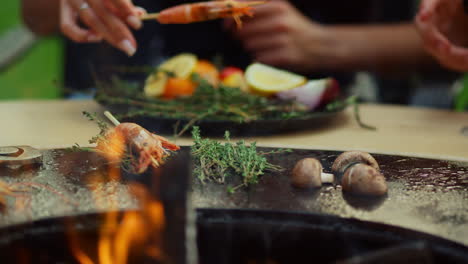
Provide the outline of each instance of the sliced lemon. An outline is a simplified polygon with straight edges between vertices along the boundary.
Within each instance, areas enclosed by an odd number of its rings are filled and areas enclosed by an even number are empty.
[[[181,78],[188,78],[195,68],[198,60],[196,55],[189,53],[182,53],[173,57],[172,57],[164,62],[158,67],[160,70],[167,71],[173,73],[176,77]]]
[[[144,92],[147,97],[157,97],[162,96],[165,90],[165,87],[169,77],[166,73],[159,71],[155,72],[157,73],[152,74],[146,79],[144,88]]]
[[[264,95],[270,95],[274,94],[278,92],[289,90],[304,84],[307,80],[306,77],[299,75],[283,70],[278,69],[264,64],[258,63],[254,63],[247,67],[245,74],[246,79],[248,84],[254,92]]]

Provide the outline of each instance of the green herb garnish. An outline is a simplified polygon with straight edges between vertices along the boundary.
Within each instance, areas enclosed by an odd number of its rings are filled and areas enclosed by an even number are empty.
[[[271,100],[264,97],[243,92],[238,88],[221,85],[215,88],[197,74],[193,74],[191,78],[197,83],[197,88],[195,92],[192,96],[179,98],[168,100],[157,98],[149,98],[144,95],[140,89],[136,89],[132,84],[123,82],[117,78],[113,78],[110,82],[97,81],[97,91],[95,99],[99,102],[105,105],[111,105],[125,107],[125,113],[115,115],[120,119],[125,119],[145,116],[150,117],[180,119],[188,121],[211,120],[219,120],[236,122],[241,123],[264,119],[274,119],[283,120],[293,118],[306,118],[317,113],[306,111],[304,106],[293,101],[289,101]]]
[[[333,112],[340,111],[351,105],[355,106],[355,117],[361,127],[369,129],[375,129],[362,123],[359,117],[357,98],[353,96],[343,100],[337,100],[327,105],[323,111],[313,112],[307,110],[303,105],[293,101],[272,100],[264,97],[244,92],[238,88],[221,85],[215,88],[197,74],[192,74],[191,79],[197,83],[197,89],[192,96],[167,100],[159,98],[149,98],[133,83],[126,82],[114,77],[108,82],[101,81],[96,78],[97,91],[95,99],[102,104],[118,107],[125,110],[120,114],[116,114],[117,119],[130,119],[140,117],[147,117],[175,119],[184,121],[185,125],[176,133],[178,137],[188,130],[200,120],[207,120],[214,121],[219,120],[240,123],[246,123],[258,120],[286,120],[295,118],[306,119],[321,115],[325,112]]]
[[[462,82],[462,86],[460,92],[456,95],[455,100],[455,110],[459,112],[462,112],[467,110],[468,108],[468,74],[465,74],[463,77]]]
[[[231,143],[229,132],[225,132],[225,138],[227,142],[224,144],[214,140],[201,138],[199,128],[195,126],[192,131],[192,135],[194,140],[194,144],[191,148],[191,151],[194,163],[194,173],[199,180],[203,183],[208,182],[213,182],[222,184],[226,184],[226,179],[237,175],[242,177],[242,183],[236,186],[230,186],[226,188],[229,193],[234,193],[237,189],[259,183],[259,177],[267,171],[279,171],[283,169],[268,162],[265,156],[269,154],[273,154],[291,151],[281,149],[270,152],[261,152],[257,151],[256,142],[249,145],[242,140],[235,143]]]
[[[92,114],[86,111],[83,111],[82,114],[90,120],[88,121],[95,121],[97,124],[100,130],[99,134],[91,139],[89,141],[90,144],[94,144],[99,142],[99,140],[104,139],[104,138],[106,134],[109,129],[108,124],[97,117],[97,113]]]

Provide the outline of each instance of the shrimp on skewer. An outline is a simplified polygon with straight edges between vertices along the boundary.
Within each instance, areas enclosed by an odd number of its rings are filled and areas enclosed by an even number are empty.
[[[169,151],[176,151],[180,149],[180,147],[170,142],[166,138],[152,133],[140,126],[134,123],[119,123],[116,127],[110,130],[103,139],[98,142],[97,149],[112,162],[121,162],[125,154],[130,154],[132,166],[133,170],[137,173],[144,173],[149,166],[158,167],[164,162],[164,158],[170,155]],[[137,159],[132,158],[134,154]]]
[[[266,3],[268,1],[246,1],[242,2],[234,0],[219,0],[217,1],[210,1],[178,5],[164,10],[158,13],[146,14],[141,17],[142,20],[155,19],[160,23],[165,24],[185,24],[206,21],[215,19],[232,17],[240,28],[242,24],[241,17],[246,15],[251,17],[253,14],[252,10],[254,6]]]

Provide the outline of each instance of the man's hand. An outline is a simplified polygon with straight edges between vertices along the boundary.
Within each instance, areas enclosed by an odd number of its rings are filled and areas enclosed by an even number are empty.
[[[231,21],[227,21],[226,26],[233,31],[233,34],[240,39],[246,50],[250,52],[254,58],[260,62],[271,65],[290,69],[295,71],[304,72],[311,71],[320,66],[324,49],[326,49],[326,42],[323,37],[325,32],[324,28],[320,25],[308,19],[291,4],[287,1],[279,0],[274,0],[262,5],[255,7],[253,18],[245,19],[242,28],[236,29]]]
[[[423,0],[418,14],[415,19],[417,27],[423,39],[425,49],[439,60],[440,63],[449,68],[460,71],[468,71],[468,48],[466,48],[468,44],[468,15],[464,13],[463,0]]]

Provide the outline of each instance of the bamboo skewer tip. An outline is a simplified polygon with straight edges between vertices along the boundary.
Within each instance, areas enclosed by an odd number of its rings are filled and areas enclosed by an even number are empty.
[[[159,15],[159,13],[147,13],[149,14],[145,14],[140,17],[141,20],[152,20],[156,19],[156,21]]]
[[[104,114],[110,121],[110,122],[116,126],[117,126],[121,123],[108,111],[105,111]]]

